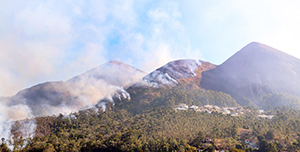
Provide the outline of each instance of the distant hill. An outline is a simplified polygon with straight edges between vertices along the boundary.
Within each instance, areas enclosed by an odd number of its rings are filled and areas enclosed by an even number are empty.
[[[42,83],[29,88],[23,90],[19,92],[14,96],[10,98],[9,105],[21,104],[25,104],[29,106],[35,116],[40,116],[56,114],[72,111],[82,108],[95,105],[98,101],[111,94],[118,90],[124,90],[124,89],[142,78],[146,73],[140,70],[126,64],[116,61],[111,61],[77,76],[66,81],[50,82]]]
[[[260,105],[261,97],[267,94],[279,93],[281,92],[300,96],[300,60],[292,56],[273,48],[263,44],[255,42],[252,42],[243,48],[223,63],[215,68],[211,70],[203,72],[201,86],[206,89],[225,92],[229,94],[236,99],[239,104],[245,105],[248,103],[243,103],[246,98],[252,100],[255,104]]]

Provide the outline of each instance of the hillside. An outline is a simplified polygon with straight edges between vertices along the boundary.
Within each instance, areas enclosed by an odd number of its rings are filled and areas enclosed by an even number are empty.
[[[185,59],[172,61],[148,74],[140,70],[117,61],[112,61],[65,81],[42,83],[19,92],[9,100],[4,101],[10,106],[21,104],[28,105],[31,109],[34,116],[42,116],[74,111],[83,108],[87,108],[97,104],[105,110],[107,104],[121,103],[125,105],[135,103],[135,109],[140,109],[137,107],[154,107],[165,104],[170,105],[170,98],[177,98],[171,103],[186,102],[204,104],[202,103],[210,104],[233,105],[237,103],[241,105],[265,107],[271,103],[263,103],[263,96],[270,94],[283,93],[294,96],[286,104],[278,101],[275,105],[294,107],[299,107],[298,99],[296,99],[300,94],[300,75],[300,60],[287,54],[266,45],[255,42],[252,42],[243,48],[219,66],[201,60]],[[174,94],[174,89],[179,91]],[[109,110],[113,107],[109,106]],[[164,92],[163,97],[161,92]]]
[[[118,61],[110,61],[110,62],[90,70],[80,75],[74,77],[66,81],[68,83],[72,84],[85,83],[83,84],[89,83],[93,83],[93,80],[101,80],[110,85],[112,85],[126,88],[142,78],[142,77],[146,75],[145,71],[140,70],[129,65]]]
[[[21,91],[11,98],[8,104],[10,106],[18,104],[24,104],[29,106],[33,112],[34,116],[43,116],[62,113],[67,112],[76,111],[79,109],[88,107],[93,106],[100,100],[107,96],[112,94],[118,90],[122,90],[137,81],[142,78],[146,74],[140,70],[123,63],[115,61],[111,61],[75,77],[68,80],[67,81],[49,82],[39,84]]]
[[[11,98],[1,98],[1,103],[20,110],[19,105],[28,105],[35,118],[6,123],[8,126],[3,125],[2,130],[11,130],[12,136],[8,134],[5,138],[13,137],[14,141],[7,139],[0,145],[0,150],[7,150],[7,144],[15,150],[34,151],[184,151],[193,151],[202,150],[207,151],[220,150],[258,152],[273,151],[300,151],[300,85],[300,60],[285,53],[263,44],[252,42],[243,48],[219,66],[199,60],[185,59],[172,61],[148,74],[147,75],[142,71],[120,62],[112,61],[65,81],[51,82],[42,83],[21,91]],[[184,104],[190,107],[182,110]],[[202,108],[211,107],[210,111]],[[4,117],[2,122],[9,120]],[[248,147],[251,141],[253,147]],[[263,112],[257,108],[267,110]]]
[[[118,91],[111,97],[106,98],[100,101],[98,105],[107,107],[109,109],[113,109],[113,105],[119,108],[123,108],[130,109],[135,112],[138,112],[142,110],[147,109],[163,106],[173,107],[176,104],[183,103],[200,105],[205,104],[211,104],[223,106],[236,106],[237,104],[235,100],[229,95],[222,92],[206,90],[199,88],[202,77],[202,72],[215,68],[215,65],[211,64],[211,63],[198,60],[188,59],[183,59],[179,60],[172,61],[148,74],[139,81],[131,86],[127,89]]]
[[[172,61],[161,67],[155,70],[149,74],[142,78],[143,79],[132,86],[133,87],[138,87],[142,86],[149,87],[155,87],[155,88],[159,87],[170,86],[174,86],[178,84],[182,80],[186,80],[190,79],[195,78],[201,79],[201,72],[211,69],[215,67],[213,64],[199,60],[189,59],[181,59],[183,60],[178,60]]]
[[[255,113],[256,109],[249,109],[253,112],[246,115],[236,117],[219,113],[195,112],[194,110],[180,111],[176,112],[173,108],[152,108],[139,114],[133,114],[131,110],[117,109],[110,111],[102,112],[101,109],[91,109],[69,114],[69,115],[52,116],[36,118],[37,125],[36,136],[32,139],[15,138],[15,142],[12,142],[11,147],[15,147],[15,150],[34,151],[133,151],[178,151],[182,152],[187,151],[191,151],[195,152],[198,149],[207,150],[211,149],[224,150],[234,150],[236,147],[241,152],[257,152],[257,149],[249,148],[247,146],[246,140],[251,140],[259,147],[261,152],[282,151],[299,151],[300,147],[299,143],[300,119],[300,111],[286,108],[278,108],[269,113],[276,113],[272,119],[258,119]],[[18,122],[13,127],[13,134],[18,138]],[[7,140],[5,144],[0,145],[0,150],[10,143]],[[29,143],[25,147],[19,146],[25,143]],[[211,139],[211,142],[206,142],[206,139]],[[274,140],[274,143],[266,141]]]
[[[229,106],[236,106],[238,105],[234,99],[229,95],[225,93],[216,91],[200,89],[201,88],[195,87],[191,88],[191,87],[183,85],[179,85],[171,87],[151,88],[130,88],[126,91],[130,94],[130,98],[115,96],[113,96],[113,102],[115,108],[131,110],[134,113],[139,113],[144,110],[161,107],[173,107],[176,105],[183,103],[191,105],[198,105],[198,106],[210,104],[224,107]],[[112,105],[109,109],[113,109]],[[110,103],[104,100],[103,102]]]
[[[244,97],[251,100],[256,104],[259,105],[261,100],[260,98],[265,95],[270,93],[272,94],[281,92],[299,96],[300,94],[300,86],[298,85],[300,82],[300,60],[292,56],[266,45],[255,42],[252,42],[243,48],[223,63],[214,69],[203,72],[203,78],[201,82],[201,88],[212,90],[221,91],[229,94],[236,99],[239,104],[245,105],[248,103],[243,103]]]

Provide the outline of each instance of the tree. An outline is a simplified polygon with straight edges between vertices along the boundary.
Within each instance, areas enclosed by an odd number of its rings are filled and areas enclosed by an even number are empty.
[[[258,135],[257,138],[260,143],[263,139],[265,139],[265,137],[261,135]]]
[[[9,152],[10,150],[7,145],[6,143],[2,143],[0,146],[0,151],[3,152]]]
[[[259,152],[267,152],[267,151],[268,147],[267,149],[268,141],[266,139],[262,139],[259,143]]]
[[[271,140],[274,139],[275,135],[274,136],[274,131],[273,130],[269,130],[266,134],[266,138],[267,140]]]
[[[267,152],[277,152],[278,151],[276,145],[273,143],[268,143],[266,147]]]
[[[228,152],[244,152],[244,150],[240,149],[233,148]]]
[[[192,145],[198,147],[200,145],[202,145],[200,144],[204,142],[206,137],[204,133],[201,131],[199,131],[196,138],[192,141]]]
[[[231,129],[231,134],[233,138],[236,138],[239,132],[239,126],[236,122]]]
[[[205,152],[215,152],[216,148],[215,150],[214,146],[210,146],[203,151]]]

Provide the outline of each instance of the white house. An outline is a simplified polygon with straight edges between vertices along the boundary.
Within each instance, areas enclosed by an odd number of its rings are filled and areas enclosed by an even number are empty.
[[[225,114],[229,114],[232,113],[228,110],[224,110],[223,113]]]
[[[188,105],[184,104],[179,104],[177,108],[184,108],[188,109],[189,108]]]
[[[184,104],[179,104],[175,109],[175,111],[179,111],[186,110],[188,109],[188,105]]]
[[[258,115],[258,117],[262,118],[266,118],[271,119],[275,116],[272,115]]]
[[[258,110],[258,113],[261,114],[265,112],[264,110]]]
[[[193,110],[199,109],[199,107],[194,105],[193,104],[190,108],[191,109],[195,109]]]
[[[204,105],[203,107],[207,109],[213,109],[213,106],[211,105]]]
[[[238,116],[238,113],[232,113],[231,116]]]

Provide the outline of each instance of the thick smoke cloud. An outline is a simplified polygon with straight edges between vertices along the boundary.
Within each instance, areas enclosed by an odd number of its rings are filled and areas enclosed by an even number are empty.
[[[185,34],[184,28],[178,20],[181,16],[177,2],[163,2],[137,1],[131,0],[127,1],[109,0],[99,1],[93,0],[88,2],[79,0],[66,2],[59,1],[43,2],[24,1],[15,3],[1,1],[0,10],[0,85],[0,96],[10,96],[16,94],[19,90],[30,87],[36,84],[47,81],[66,80],[87,70],[111,60],[117,60],[134,65],[148,72],[176,58],[182,58],[190,48],[188,39]],[[0,106],[1,110],[0,131],[5,137],[9,138],[10,123],[15,120],[62,113],[68,113],[95,105],[100,99],[107,98],[118,90],[122,91],[132,83],[138,80],[145,75],[126,76],[122,73],[109,69],[104,71],[113,75],[123,76],[122,79],[115,80],[110,77],[106,77],[106,81],[101,81],[88,75],[81,77],[74,82],[69,81],[63,82],[58,86],[45,86],[67,95],[57,103],[53,103],[53,94],[44,93],[50,98],[40,98],[32,104],[22,93],[12,102],[2,100]],[[104,109],[106,104],[100,104]]]
[[[31,110],[27,105],[19,104],[12,106],[8,106],[3,100],[0,100],[0,138],[10,139],[12,137],[11,132],[11,128],[14,123],[14,121],[29,118],[33,118],[33,116]],[[21,132],[23,137],[26,138],[33,137],[35,132],[36,124],[35,125],[35,120],[31,119],[27,119],[29,120],[24,121],[21,124],[19,129]]]
[[[66,115],[72,112],[76,112],[76,111],[94,107],[102,98],[110,98],[117,91],[125,91],[124,88],[129,86],[140,79],[146,74],[144,72],[129,66],[118,62],[110,62],[71,79],[65,82],[62,81],[58,82],[51,82],[38,85],[22,91],[12,98],[3,98],[2,103],[0,107],[3,108],[1,115],[0,124],[1,128],[0,129],[1,137],[7,138],[11,137],[10,132],[11,126],[15,120],[22,120],[28,118],[33,118],[38,116],[57,115],[62,114]],[[34,121],[30,121],[25,123],[21,123],[21,130],[23,137],[33,137],[36,125]],[[99,103],[98,106],[101,106],[105,111],[107,103]],[[37,100],[33,100],[29,97],[38,97],[40,96],[44,96],[48,98],[38,98]]]
[[[89,108],[93,108],[97,104],[102,107],[103,110],[106,110],[106,102],[102,103],[99,103],[100,100],[106,98],[110,98],[118,92],[120,92],[120,96],[129,96],[127,92],[123,90],[142,78],[147,73],[117,61],[112,62],[109,62],[86,72],[66,81],[50,82],[43,83],[21,91],[11,98],[2,98],[0,108],[3,108],[0,113],[2,117],[0,119],[0,134],[5,138],[11,137],[10,132],[11,126],[15,120],[22,120],[20,122],[21,128],[19,129],[23,137],[33,137],[36,125],[33,118],[40,116],[57,115],[62,114],[66,115],[72,112]],[[27,120],[24,119],[30,118]]]
[[[189,40],[185,33],[185,29],[179,21],[181,14],[179,10],[179,5],[175,2],[164,2],[139,1],[131,0],[127,1],[109,0],[99,1],[93,0],[88,2],[79,0],[64,2],[59,1],[43,2],[26,1],[15,3],[10,3],[5,1],[1,1],[0,10],[0,72],[2,73],[0,77],[0,95],[5,96],[14,95],[20,90],[41,82],[66,80],[69,78],[110,60],[118,60],[135,66],[148,72],[174,59],[188,57],[197,58],[190,48]],[[202,54],[197,53],[198,56]]]
[[[20,90],[45,81],[57,81],[66,80],[87,70],[111,60],[118,60],[135,66],[148,72],[173,60],[180,58],[192,58],[203,59],[202,51],[217,52],[212,55],[204,54],[206,58],[213,62],[218,57],[220,63],[250,41],[254,40],[263,42],[282,50],[299,57],[299,41],[297,37],[299,33],[299,1],[289,1],[289,3],[273,2],[269,3],[265,1],[259,5],[257,0],[245,3],[233,1],[228,2],[174,1],[143,1],[133,0],[121,1],[117,0],[65,1],[53,1],[19,1],[15,2],[7,1],[0,1],[0,96],[10,96],[15,94]],[[98,98],[104,97],[117,89],[113,87],[101,92],[102,88],[106,83],[96,82],[85,88],[86,83],[78,83],[78,90],[74,89],[69,92],[79,98],[82,103],[77,103],[84,107],[96,102]],[[14,114],[14,110],[1,111],[3,115],[0,120],[0,124],[5,124],[8,120],[21,119],[34,115],[28,109],[27,101],[22,101],[12,105],[2,101],[0,109],[17,109],[23,111],[23,115]],[[72,111],[79,108],[63,101],[60,108],[49,104],[45,104],[50,113],[58,113]],[[277,11],[283,9],[289,11]],[[275,14],[273,18],[269,17]]]
[[[297,37],[299,33],[299,2],[291,0],[283,4],[279,1],[270,2],[266,1],[239,2],[233,1],[226,2],[178,1],[144,1],[130,0],[124,1],[112,0],[95,1],[97,0],[85,1],[78,0],[64,2],[55,0],[50,2],[38,1],[25,1],[13,3],[6,1],[0,1],[0,85],[0,95],[5,96],[12,95],[25,88],[41,82],[56,80],[64,80],[110,60],[120,60],[145,70],[149,72],[171,60],[182,58],[192,58],[203,59],[201,53],[205,52],[204,55],[207,60],[213,63],[221,63],[247,43],[254,41],[265,43],[295,56],[299,57],[299,41]]]

